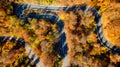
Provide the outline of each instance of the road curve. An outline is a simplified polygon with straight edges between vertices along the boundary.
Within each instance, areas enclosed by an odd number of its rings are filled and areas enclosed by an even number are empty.
[[[97,35],[99,40],[102,46],[103,44],[104,46],[109,48],[110,50],[120,53],[120,49],[116,47],[111,45],[105,38],[102,32],[102,29],[101,16],[96,9],[89,7],[85,6],[87,5],[74,6],[70,7],[62,6],[63,7],[59,6],[41,6],[29,4],[20,5],[16,4],[13,4],[14,9],[15,7],[14,12],[14,14],[18,16],[19,18],[24,20],[27,21],[27,18],[31,18],[42,19],[46,19],[52,22],[53,23],[57,24],[59,26],[60,30],[59,31],[61,40],[60,38],[60,40],[55,47],[57,48],[55,49],[60,51],[60,56],[61,54],[62,58],[65,58],[63,63],[62,67],[67,67],[67,63],[68,65],[67,60],[68,60],[67,53],[68,47],[67,49],[66,36],[64,30],[64,26],[63,21],[59,19],[57,15],[51,14],[39,14],[31,13],[27,15],[24,14],[24,10],[31,9],[46,10],[46,11],[55,12],[60,12],[58,11],[63,10],[68,12],[70,11],[81,10],[85,12],[86,11],[92,11],[94,16],[95,16],[95,19],[94,19],[97,25],[96,30]],[[18,39],[17,38],[17,42],[18,40],[22,42],[20,43],[24,43],[25,46],[27,51],[28,51],[28,55],[33,61],[30,62],[36,63],[35,62],[35,61],[37,62],[36,65],[38,62],[38,67],[44,67],[44,65],[41,61],[40,63],[40,59],[38,59],[36,54],[32,51],[31,47],[28,46],[25,42]],[[6,41],[6,39],[10,39],[8,40],[14,39],[14,37],[12,38],[8,37],[4,37],[4,39],[2,35],[0,38],[0,41]]]
[[[58,16],[51,14],[39,14],[31,13],[27,15],[24,14],[24,10],[28,9],[27,5],[20,5],[16,7],[14,4],[15,7],[13,7],[17,9],[14,10],[15,16],[16,14],[19,18],[24,20],[28,22],[27,19],[28,18],[42,19],[47,19],[48,20],[53,24],[57,24],[59,28],[59,33],[60,33],[59,37],[60,39],[58,43],[56,43],[55,47],[54,45],[54,50],[61,52],[59,54],[61,55],[62,59],[67,55],[67,51],[68,49],[66,41],[66,35],[64,31],[64,25],[63,21],[58,18]],[[45,65],[41,62],[42,65],[38,64],[40,65],[37,67],[45,67],[43,66]],[[26,49],[30,51],[30,50],[33,51],[32,50],[29,46],[29,50],[27,47]],[[33,52],[30,53],[33,55],[32,59],[33,58],[34,60],[35,56],[34,58]],[[64,65],[63,67],[65,67]]]
[[[98,22],[100,18],[96,15],[97,14],[98,14],[96,10],[92,8],[86,7],[86,5],[75,6],[71,7],[66,7],[52,6],[40,6],[27,4],[26,5],[22,5],[18,6],[19,7],[15,10],[17,11],[14,11],[17,16],[22,19],[27,20],[27,18],[32,18],[41,19],[45,19],[49,20],[54,23],[57,23],[58,27],[59,25],[60,31],[58,32],[62,32],[61,35],[63,36],[59,37],[62,39],[57,43],[56,48],[57,50],[58,48],[61,53],[62,51],[61,56],[64,58],[62,67],[67,67],[68,66],[67,63],[68,65],[68,60],[67,51],[68,49],[66,45],[67,45],[66,42],[66,36],[64,30],[64,25],[62,21],[63,20],[61,20],[56,16],[58,15],[49,14],[45,13],[47,14],[39,14],[31,13],[27,15],[24,14],[24,10],[33,9],[43,10],[51,12],[60,12],[58,11],[63,10],[69,12],[70,11],[81,10],[85,12],[85,11],[92,10],[94,16],[95,13],[96,16],[95,17],[95,21]],[[65,48],[62,48],[62,44],[63,46],[65,43]]]
[[[41,62],[40,61],[38,57],[37,58],[37,54],[36,56],[35,54],[32,50],[31,48],[23,39],[11,36],[0,36],[0,43],[4,43],[8,41],[15,42],[17,42],[18,47],[22,47],[21,46],[25,47],[27,56],[30,58],[30,62],[33,64],[35,64],[40,67],[44,67],[43,63]]]

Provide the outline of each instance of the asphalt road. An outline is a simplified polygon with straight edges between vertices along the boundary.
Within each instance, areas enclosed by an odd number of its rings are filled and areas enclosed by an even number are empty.
[[[59,18],[57,15],[51,14],[46,14],[48,13],[43,14],[39,14],[31,13],[27,15],[24,14],[24,10],[31,9],[44,10],[48,12],[60,12],[58,11],[63,10],[68,12],[70,11],[81,10],[85,12],[88,11],[92,11],[94,16],[95,16],[95,19],[94,19],[97,25],[96,29],[96,33],[101,44],[102,45],[109,48],[109,49],[114,51],[120,53],[120,49],[116,47],[111,45],[105,38],[102,32],[102,29],[101,16],[96,9],[89,7],[85,6],[87,5],[74,6],[70,7],[62,6],[45,6],[41,5],[43,6],[28,4],[19,5],[17,4],[13,4],[14,10],[14,14],[16,15],[21,19],[27,21],[27,18],[45,19],[46,19],[52,22],[53,23],[58,25],[60,29],[59,31],[60,35],[60,39],[58,43],[56,44],[55,49],[56,50],[60,51],[60,54],[62,57],[63,60],[64,58],[62,67],[67,67],[68,63],[68,57],[67,53],[68,49],[66,41],[66,35],[64,31],[64,24],[62,20],[60,19]],[[37,64],[38,66],[39,67],[44,67],[44,62],[43,64],[34,52],[33,52],[31,47],[24,41],[20,39],[17,39],[10,37],[1,36],[0,38],[0,42],[2,41],[6,41],[7,39],[9,40],[13,40],[20,41],[21,45],[22,44],[24,43],[26,50],[28,54],[27,54],[31,60],[31,63]]]

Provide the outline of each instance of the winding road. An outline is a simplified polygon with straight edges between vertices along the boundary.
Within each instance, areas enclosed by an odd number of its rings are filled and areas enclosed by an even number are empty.
[[[92,11],[94,16],[95,16],[95,19],[94,19],[97,25],[96,30],[97,35],[99,40],[101,44],[102,45],[103,45],[109,48],[109,49],[114,51],[120,53],[120,49],[116,47],[111,45],[105,38],[102,32],[102,29],[101,16],[96,9],[89,7],[85,6],[87,5],[74,6],[70,7],[62,6],[41,6],[29,4],[25,4],[19,5],[14,3],[12,4],[14,8],[14,14],[18,16],[21,19],[27,21],[27,18],[43,19],[47,19],[48,20],[52,22],[50,23],[56,24],[58,25],[60,29],[59,31],[60,35],[60,39],[58,43],[57,42],[55,46],[55,50],[61,51],[60,52],[60,54],[62,57],[63,60],[64,58],[63,62],[62,67],[67,67],[68,65],[68,58],[67,53],[68,49],[66,41],[66,35],[64,31],[64,24],[62,20],[60,19],[59,18],[57,15],[51,14],[46,14],[48,13],[43,14],[39,14],[31,13],[27,15],[25,15],[24,11],[30,9],[44,10],[48,12],[60,12],[58,11],[63,10],[67,12],[72,11],[81,10],[85,12],[88,11]],[[6,42],[8,40],[12,41],[16,41],[20,43],[22,45],[20,46],[25,46],[26,50],[28,54],[26,55],[31,59],[31,63],[35,64],[39,67],[44,67],[44,62],[43,64],[34,52],[33,52],[31,47],[23,40],[15,37],[1,36],[0,37],[0,42]]]

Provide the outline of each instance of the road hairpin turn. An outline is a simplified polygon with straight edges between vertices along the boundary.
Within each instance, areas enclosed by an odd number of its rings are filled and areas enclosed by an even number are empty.
[[[39,20],[40,19],[44,19],[48,20],[53,24],[57,24],[59,28],[59,34],[60,34],[59,36],[60,40],[58,41],[54,47],[54,50],[59,51],[59,55],[60,54],[62,58],[60,59],[64,59],[62,66],[62,67],[66,67],[68,63],[68,59],[67,54],[68,49],[66,39],[66,35],[64,29],[64,24],[62,20],[60,19],[59,18],[57,15],[53,14],[48,14],[46,13],[42,14],[30,13],[27,15],[23,12],[26,10],[30,9],[45,10],[47,12],[59,12],[61,10],[68,12],[70,11],[74,11],[81,10],[85,12],[87,11],[91,11],[93,15],[94,16],[95,16],[94,22],[95,21],[97,25],[96,28],[96,32],[99,40],[101,44],[109,48],[110,50],[120,53],[120,49],[116,47],[111,45],[105,38],[103,34],[102,29],[101,16],[96,9],[89,7],[88,7],[85,5],[74,6],[70,7],[62,6],[42,6],[27,4],[17,5],[19,4],[12,3],[14,10],[14,14],[21,19],[27,22],[28,22],[28,18],[34,18]],[[25,46],[27,53],[28,51],[27,57],[28,55],[31,60],[30,62],[34,64],[38,65],[38,67],[44,67],[44,63],[42,63],[38,57],[33,51],[32,49],[24,40],[14,37],[1,36],[0,39],[1,44],[3,42],[7,42],[5,41],[9,40],[14,42],[15,41],[19,43],[21,47],[22,46]]]

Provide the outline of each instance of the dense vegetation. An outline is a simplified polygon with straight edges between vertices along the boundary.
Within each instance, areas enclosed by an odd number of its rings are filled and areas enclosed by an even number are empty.
[[[22,38],[31,46],[34,51],[39,57],[44,64],[48,67],[61,67],[62,62],[61,57],[58,53],[53,50],[54,44],[59,41],[59,37],[58,26],[55,24],[51,24],[50,21],[44,19],[40,20],[29,18],[29,23],[27,23],[14,15],[13,10],[14,9],[11,5],[10,1],[11,2],[13,2],[21,4],[21,3],[28,4],[28,3],[42,5],[57,5],[72,6],[76,5],[85,4],[92,7],[97,9],[98,11],[102,16],[102,20],[103,24],[107,24],[105,26],[107,27],[104,29],[110,31],[110,35],[106,36],[111,43],[115,45],[116,43],[119,48],[120,43],[120,39],[119,41],[120,36],[119,32],[120,26],[120,10],[119,12],[120,7],[113,7],[116,6],[120,6],[119,0],[88,0],[68,0],[66,3],[66,0],[18,0],[12,1],[14,0],[9,0],[10,2],[9,2],[2,0],[0,2],[0,36],[15,36],[21,38]],[[67,12],[61,11],[60,11],[60,12],[56,14],[58,15],[60,19],[64,21],[66,37],[67,37],[66,42],[67,42],[68,50],[68,55],[69,67],[82,67],[80,66],[87,67],[118,67],[120,64],[120,55],[117,53],[113,52],[107,48],[101,45],[98,39],[95,31],[96,25],[94,18],[95,18],[89,10],[86,14],[82,11]],[[28,66],[32,67],[35,65],[30,64],[29,60],[30,60],[25,54],[25,50],[23,47],[19,47],[19,49],[14,49],[17,45],[18,44],[14,43],[7,41],[9,42],[4,43],[0,43],[0,67],[9,66],[13,67],[14,66],[19,66],[24,67]],[[26,14],[33,12],[40,13],[38,14],[44,13],[44,11],[40,11],[28,10],[27,12],[26,10]],[[114,12],[118,13],[119,14],[114,14]],[[108,32],[104,32],[105,35]],[[113,31],[117,31],[118,32],[113,32]],[[113,23],[116,22],[116,24]]]

